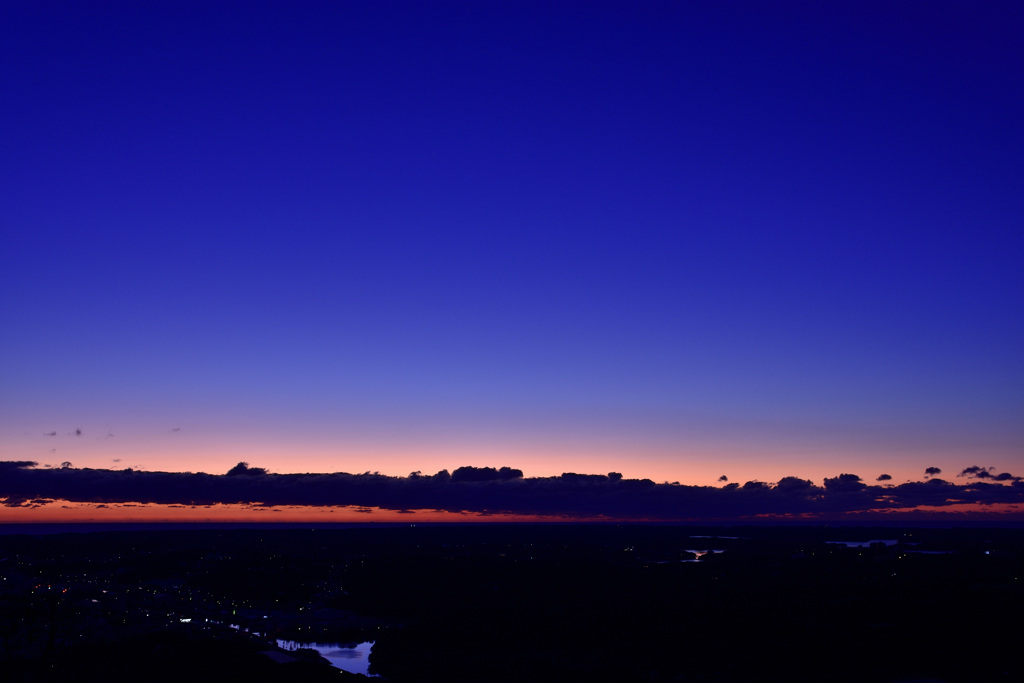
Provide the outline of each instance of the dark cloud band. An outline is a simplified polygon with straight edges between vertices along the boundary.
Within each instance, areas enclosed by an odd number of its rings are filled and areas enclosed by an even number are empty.
[[[373,474],[275,474],[241,463],[224,475],[66,468],[38,470],[33,462],[0,462],[0,496],[8,506],[18,506],[45,499],[95,503],[146,503],[188,505],[239,504],[319,506],[351,506],[397,510],[431,510],[664,520],[729,519],[762,515],[806,515],[827,517],[870,510],[899,511],[925,506],[1024,503],[1024,481],[1011,475],[1002,484],[974,479],[962,486],[937,478],[895,486],[867,485],[856,475],[846,473],[824,480],[823,487],[797,477],[786,477],[773,484],[754,481],[717,487],[659,484],[647,479],[627,479],[618,474],[594,475],[567,473],[557,477],[524,478],[521,471],[506,467],[500,469],[467,467],[426,476],[416,473],[404,478]]]

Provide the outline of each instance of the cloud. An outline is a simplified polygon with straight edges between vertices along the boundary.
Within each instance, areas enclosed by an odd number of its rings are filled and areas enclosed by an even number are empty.
[[[964,477],[982,480],[988,480],[1004,482],[1016,482],[1024,480],[1022,477],[1013,475],[1008,472],[1004,472],[997,474],[993,474],[995,467],[970,466],[961,471],[958,477]]]
[[[936,476],[941,474],[942,470],[940,468],[932,466],[934,467],[927,467],[925,470],[925,476],[930,477]]]
[[[926,505],[1024,503],[1024,482],[1012,475],[1002,484],[984,467],[989,477],[959,485],[937,478],[895,486],[867,485],[858,475],[845,473],[824,480],[823,485],[790,475],[773,484],[755,481],[718,487],[657,483],[647,479],[626,479],[614,472],[607,475],[564,473],[560,476],[525,478],[517,468],[458,468],[451,474],[445,469],[433,475],[395,477],[374,473],[275,474],[241,463],[226,474],[149,472],[143,471],[63,468],[44,469],[29,461],[0,462],[0,496],[9,507],[40,499],[108,504],[132,502],[183,505],[244,504],[254,506],[353,506],[360,509],[381,508],[398,511],[427,510],[489,514],[555,515],[568,517],[648,520],[731,520],[766,515],[796,515],[837,519],[848,513],[874,510],[899,511]]]
[[[258,476],[265,475],[269,472],[264,468],[250,467],[247,462],[240,462],[228,471],[225,476]]]
[[[468,482],[495,481],[518,479],[524,478],[521,470],[504,467],[497,469],[490,467],[486,467],[480,468],[468,466],[464,466],[456,469],[451,475],[451,481],[456,482],[464,481]]]
[[[786,492],[792,494],[806,494],[810,492],[815,488],[813,482],[792,476],[782,477],[775,486],[775,490],[781,492]]]
[[[37,467],[38,463],[34,461],[0,461],[0,473],[18,469],[24,469]]]
[[[892,480],[892,476],[884,473],[879,475],[876,479],[876,481],[888,481]]]
[[[859,476],[853,474],[843,473],[834,478],[825,478],[824,485],[826,490],[833,493],[847,493],[863,491],[868,485],[864,484]]]

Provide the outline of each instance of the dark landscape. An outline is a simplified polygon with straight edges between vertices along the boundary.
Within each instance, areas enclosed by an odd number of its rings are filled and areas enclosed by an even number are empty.
[[[924,528],[823,526],[515,525],[376,526],[337,528],[227,526],[160,528],[5,527],[0,538],[0,663],[4,681],[289,681],[356,680],[363,677],[334,668],[311,648],[283,649],[279,641],[352,645],[373,641],[369,672],[394,682],[415,681],[980,681],[1016,680],[1020,670],[1018,617],[1024,607],[1024,532],[1021,528]]]

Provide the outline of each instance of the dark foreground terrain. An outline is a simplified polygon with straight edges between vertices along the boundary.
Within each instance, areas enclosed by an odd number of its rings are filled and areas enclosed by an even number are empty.
[[[362,678],[333,668],[312,650],[282,651],[276,640],[345,643],[374,641],[370,669],[390,681],[1016,681],[1024,670],[1019,651],[1024,600],[1024,529],[913,529],[834,527],[740,527],[479,525],[333,529],[276,528],[136,530],[0,536],[0,681],[342,681]]]

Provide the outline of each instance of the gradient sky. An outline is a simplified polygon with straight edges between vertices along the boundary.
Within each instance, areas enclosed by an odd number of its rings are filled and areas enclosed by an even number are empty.
[[[930,465],[951,473],[975,465],[1019,472],[1024,461],[1024,10],[1020,2],[680,3],[131,2],[60,3],[4,2],[0,25],[0,459],[100,468],[223,473],[241,459],[276,472],[434,472],[466,465],[513,466],[532,476],[608,472],[690,484],[837,475],[918,479]]]

